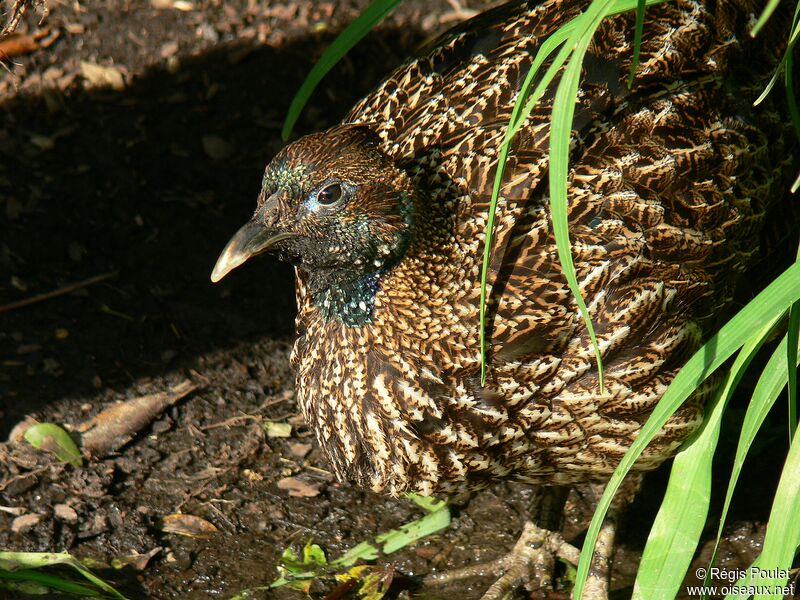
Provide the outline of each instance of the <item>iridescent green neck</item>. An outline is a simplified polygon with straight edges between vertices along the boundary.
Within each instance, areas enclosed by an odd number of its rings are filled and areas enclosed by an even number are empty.
[[[332,284],[313,294],[313,301],[327,319],[336,318],[346,325],[352,327],[358,327],[372,322],[375,296],[379,288],[380,272],[365,275],[358,279],[347,282]]]
[[[309,291],[314,303],[326,319],[336,319],[349,327],[359,327],[372,322],[375,299],[383,276],[404,257],[412,238],[414,201],[411,195],[404,192],[396,192],[390,189],[392,193],[382,190],[394,205],[394,214],[359,212],[356,199],[349,222],[342,221],[333,232],[329,246],[318,242],[303,255],[307,265]]]
[[[396,236],[393,245],[383,244],[378,247],[378,251],[368,262],[361,259],[349,269],[332,272],[318,271],[309,273],[309,288],[314,303],[321,311],[326,319],[337,319],[347,326],[358,327],[372,322],[373,317],[375,297],[379,289],[382,278],[404,256],[409,244],[410,235],[408,229]],[[365,263],[369,270],[364,270]]]

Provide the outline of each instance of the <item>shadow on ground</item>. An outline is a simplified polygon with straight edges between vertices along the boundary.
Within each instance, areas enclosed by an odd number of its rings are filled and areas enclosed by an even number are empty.
[[[236,43],[183,61],[174,73],[150,68],[122,92],[104,91],[19,97],[4,104],[0,149],[3,159],[0,182],[13,201],[2,218],[0,305],[109,272],[114,277],[75,293],[0,314],[5,433],[22,416],[64,396],[87,396],[102,388],[123,389],[134,381],[192,361],[195,356],[256,336],[287,337],[292,334],[295,309],[291,268],[269,259],[257,261],[217,287],[211,284],[208,276],[221,247],[253,211],[264,166],[282,145],[279,130],[289,102],[315,57],[331,38],[300,39],[280,49]],[[308,131],[331,125],[421,38],[414,31],[383,31],[369,39],[335,72],[314,99],[298,129]]]

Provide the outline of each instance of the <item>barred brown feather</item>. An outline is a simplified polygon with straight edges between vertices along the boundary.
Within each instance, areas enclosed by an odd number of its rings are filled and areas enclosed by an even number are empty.
[[[297,264],[298,336],[293,353],[299,404],[338,476],[377,491],[437,493],[508,478],[545,485],[604,480],[610,475],[681,366],[713,330],[757,248],[764,212],[783,192],[786,155],[782,118],[768,107],[753,111],[751,103],[776,60],[756,42],[740,42],[752,12],[747,2],[718,1],[715,12],[697,0],[682,0],[649,8],[636,84],[630,92],[625,83],[632,55],[633,15],[604,20],[588,51],[576,106],[568,195],[568,215],[577,277],[591,314],[605,366],[606,393],[600,394],[592,346],[558,261],[547,199],[549,124],[553,93],[545,94],[514,141],[498,206],[490,268],[489,369],[487,385],[480,386],[479,305],[481,258],[498,150],[521,84],[543,39],[587,6],[587,1],[547,0],[541,3],[512,3],[457,26],[417,58],[400,67],[349,112],[342,126],[293,142],[269,166],[256,219],[297,236],[279,248]],[[706,382],[670,420],[635,466],[639,471],[657,467],[699,424],[714,382]],[[314,189],[335,178],[353,195],[335,214],[312,203]],[[753,59],[738,70],[731,68],[746,50]],[[355,238],[372,250],[354,250]],[[278,209],[267,198],[279,197]]]

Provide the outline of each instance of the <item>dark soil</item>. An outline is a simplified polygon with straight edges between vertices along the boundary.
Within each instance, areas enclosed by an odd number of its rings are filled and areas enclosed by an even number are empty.
[[[131,598],[228,598],[246,588],[267,585],[277,577],[276,566],[283,550],[313,539],[331,556],[423,514],[411,502],[386,498],[335,483],[297,412],[288,360],[295,309],[291,269],[268,259],[254,261],[214,287],[208,273],[226,240],[251,213],[265,164],[281,146],[280,127],[290,100],[314,62],[338,30],[355,17],[367,1],[266,3],[253,0],[49,2],[50,16],[40,25],[28,14],[17,31],[37,38],[37,51],[5,61],[0,86],[0,307],[107,273],[101,283],[0,314],[0,440],[12,436],[0,449],[0,550],[68,552],[100,561],[97,571]],[[511,547],[522,526],[532,492],[523,486],[499,485],[486,492],[454,499],[452,528],[378,562],[394,566],[410,590],[428,572],[496,558]],[[323,83],[297,126],[300,134],[334,125],[349,107],[426,38],[463,17],[447,1],[407,2],[348,56]],[[119,451],[74,469],[33,450],[11,431],[28,417],[76,427],[115,402],[168,389],[188,378],[199,388],[164,412]],[[614,585],[625,598],[666,477],[663,471],[650,478],[623,536]],[[737,540],[759,540],[757,521],[769,514],[766,502],[780,464],[758,468],[763,494],[741,499]],[[177,512],[201,517],[218,528],[209,538],[164,533],[164,518]],[[441,598],[477,598],[491,576],[427,592]],[[120,89],[97,88],[82,61],[109,67],[121,77]],[[574,495],[568,531],[579,536],[591,507]],[[139,570],[103,568],[117,558],[155,551]],[[290,423],[291,437],[268,437],[264,422]],[[305,485],[297,498],[277,483],[296,476]],[[303,594],[284,588],[252,597],[301,598]],[[311,594],[321,599],[336,583],[315,583]],[[20,529],[19,515],[39,515]]]

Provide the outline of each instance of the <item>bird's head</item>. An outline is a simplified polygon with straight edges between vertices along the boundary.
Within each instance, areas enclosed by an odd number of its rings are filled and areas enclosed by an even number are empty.
[[[211,275],[212,281],[217,282],[251,257],[267,251],[274,251],[306,272],[321,286],[345,284],[383,271],[402,256],[410,237],[413,188],[409,177],[379,148],[379,137],[367,127],[359,125],[343,125],[300,139],[284,148],[267,167],[257,207],[251,220],[235,234],[221,254]]]

